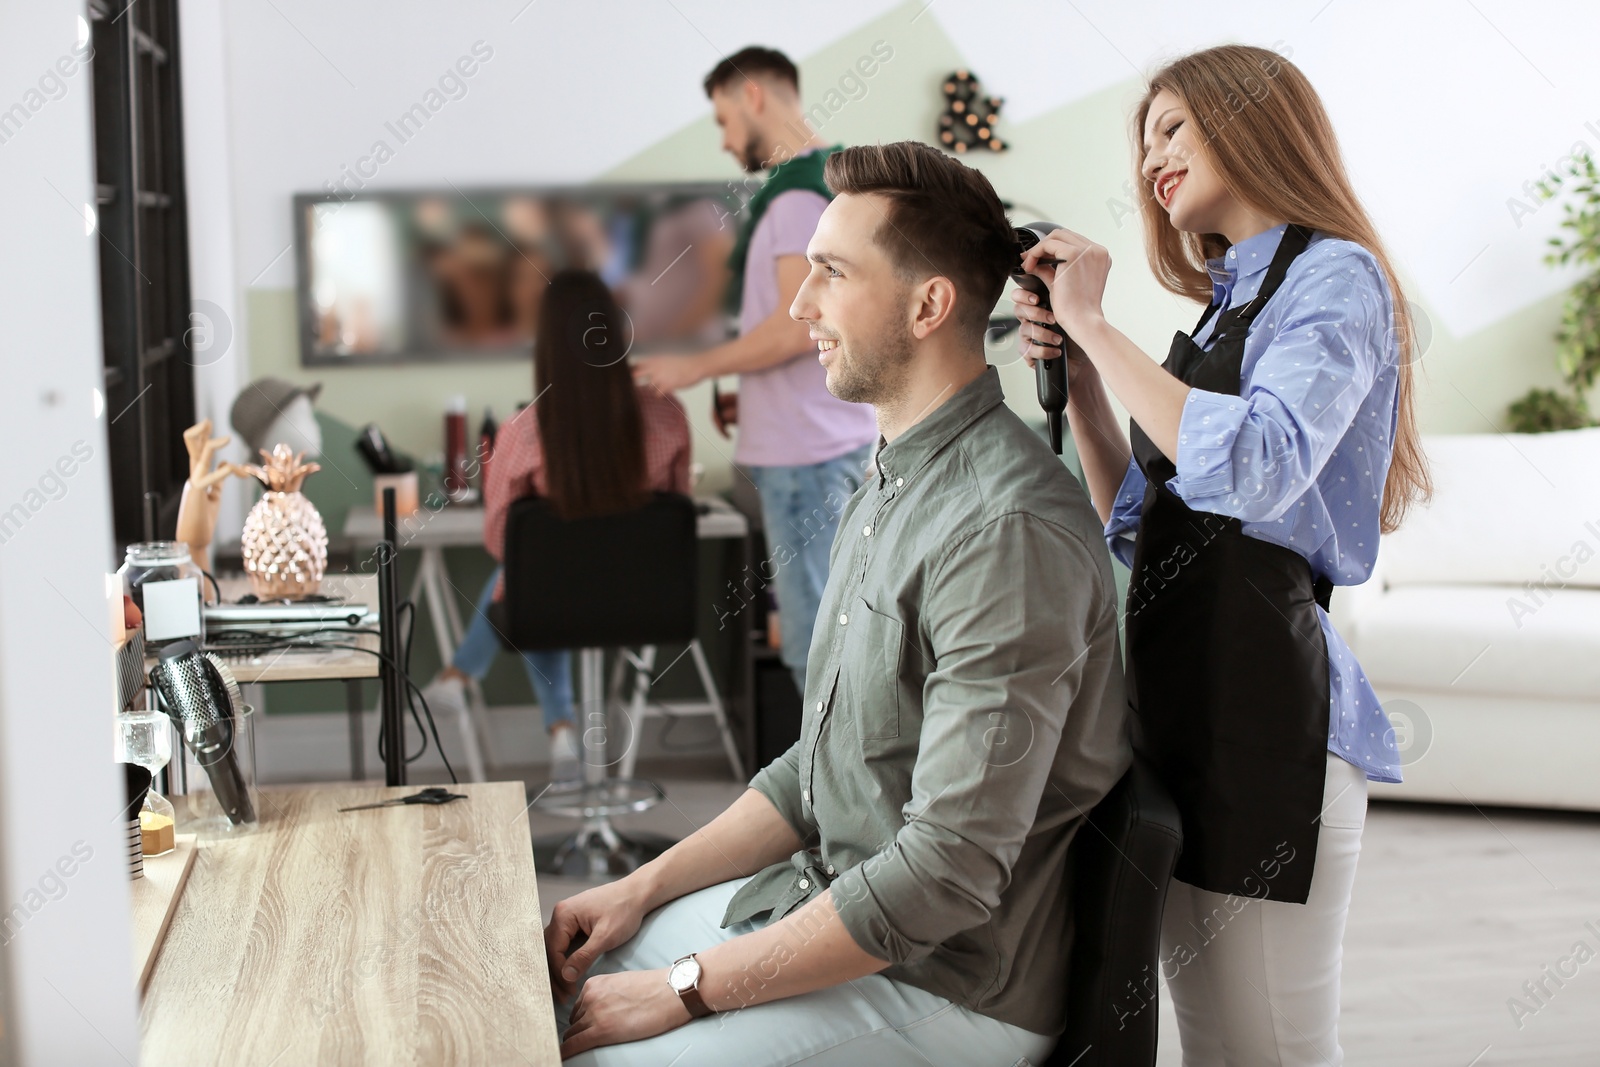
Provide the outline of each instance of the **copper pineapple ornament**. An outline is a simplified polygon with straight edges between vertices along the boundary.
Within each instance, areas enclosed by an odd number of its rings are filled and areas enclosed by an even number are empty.
[[[263,449],[264,466],[247,465],[243,470],[263,483],[267,491],[251,510],[244,523],[242,538],[243,562],[254,594],[261,600],[298,600],[317,593],[326,568],[328,537],[320,513],[299,490],[307,475],[321,470],[317,463],[300,463],[305,453],[293,454],[288,444],[278,443],[269,454]]]

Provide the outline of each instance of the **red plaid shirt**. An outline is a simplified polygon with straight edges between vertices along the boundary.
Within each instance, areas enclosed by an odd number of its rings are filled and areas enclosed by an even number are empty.
[[[530,493],[547,494],[544,456],[534,404],[530,404],[498,430],[485,491],[484,541],[487,551],[497,560],[503,560],[505,525],[508,508],[513,501]],[[686,415],[678,400],[649,386],[637,389],[645,454],[647,483],[650,489],[688,494],[690,490],[690,434]],[[498,600],[502,586],[495,593]]]

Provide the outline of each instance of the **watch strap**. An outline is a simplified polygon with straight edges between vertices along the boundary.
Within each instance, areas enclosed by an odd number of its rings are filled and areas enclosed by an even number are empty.
[[[698,977],[695,985],[683,990],[673,988],[694,1019],[702,1018],[713,1013],[713,1009],[708,1006],[698,988]],[[674,961],[674,966],[685,960],[696,959],[696,954],[692,953]]]

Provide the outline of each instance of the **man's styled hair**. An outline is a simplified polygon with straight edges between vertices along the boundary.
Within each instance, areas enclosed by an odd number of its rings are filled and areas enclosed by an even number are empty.
[[[798,94],[799,78],[797,69],[791,60],[780,51],[759,46],[749,46],[721,60],[705,78],[703,84],[707,99],[711,98],[717,90],[725,88],[730,83],[763,75],[778,78]]]
[[[913,283],[938,274],[950,279],[958,292],[956,315],[960,328],[981,338],[1018,255],[1014,230],[999,199],[985,175],[925,143],[905,141],[890,144],[849,147],[831,154],[824,165],[824,179],[833,194],[877,194],[888,201],[888,210],[876,228],[875,241],[884,249],[898,276]]]

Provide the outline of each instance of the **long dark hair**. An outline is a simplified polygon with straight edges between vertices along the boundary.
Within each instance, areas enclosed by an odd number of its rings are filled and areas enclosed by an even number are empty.
[[[606,284],[592,271],[563,270],[552,278],[542,302],[534,347],[535,407],[544,455],[548,498],[561,518],[576,518],[615,514],[642,507],[648,498],[641,414],[631,370],[625,358],[632,327]]]
[[[1380,511],[1382,532],[1397,530],[1410,504],[1430,498],[1431,480],[1414,414],[1413,365],[1418,358],[1409,307],[1402,284],[1368,214],[1351,186],[1332,125],[1317,93],[1300,69],[1275,52],[1252,46],[1224,45],[1185,55],[1165,65],[1152,78],[1134,114],[1131,129],[1137,182],[1144,124],[1153,99],[1164,88],[1180,98],[1204,133],[1203,150],[1231,195],[1256,210],[1363,246],[1379,262],[1391,290],[1396,334],[1399,344],[1398,423]],[[1159,282],[1168,290],[1205,305],[1212,297],[1212,284],[1204,259],[1221,255],[1229,244],[1223,235],[1182,233],[1172,224],[1145,184],[1140,200],[1148,258]]]

